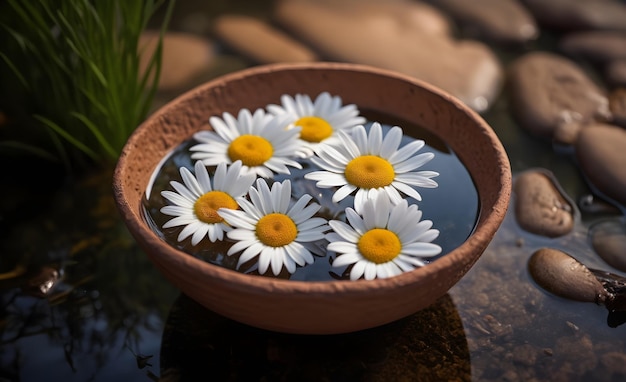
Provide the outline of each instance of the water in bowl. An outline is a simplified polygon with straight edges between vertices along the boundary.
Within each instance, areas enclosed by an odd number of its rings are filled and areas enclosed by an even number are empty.
[[[408,197],[409,203],[416,203],[423,212],[423,218],[433,221],[433,228],[438,229],[441,234],[433,242],[442,247],[441,255],[427,259],[427,264],[445,255],[462,244],[472,232],[476,224],[479,208],[478,194],[470,174],[455,153],[437,136],[414,124],[374,112],[361,111],[363,115],[370,121],[380,121],[385,132],[395,125],[402,127],[405,134],[401,146],[415,139],[423,139],[427,144],[417,153],[432,152],[436,155],[419,170],[437,171],[440,175],[435,178],[439,187],[432,189],[422,188],[418,189],[423,198],[420,202]],[[160,194],[160,190],[171,190],[170,181],[174,180],[181,181],[179,170],[181,166],[193,171],[193,161],[190,157],[189,148],[197,143],[192,138],[178,146],[162,164],[160,170],[155,177],[150,194],[143,198],[144,215],[147,222],[156,234],[172,246],[212,264],[235,270],[239,254],[226,255],[233,242],[226,238],[222,241],[212,243],[207,239],[195,246],[191,246],[190,237],[178,243],[177,238],[182,226],[166,229],[161,228],[171,217],[161,213],[160,209],[168,203]],[[319,168],[309,160],[302,160],[302,170],[292,169],[290,175],[277,175],[273,181],[292,180],[292,200],[296,200],[306,193],[313,196],[313,200],[322,206],[318,215],[328,219],[344,219],[344,209],[352,205],[353,197],[351,196],[336,204],[331,201],[334,190],[317,188],[314,181],[304,179],[305,174]],[[314,264],[299,268],[291,275],[285,270],[277,277],[305,281],[325,281],[339,279],[350,279],[345,269],[337,270],[330,265],[335,254],[325,252],[326,241],[322,240],[314,244],[319,253]],[[237,271],[246,272],[253,264],[243,264]],[[266,274],[274,277],[269,270]]]

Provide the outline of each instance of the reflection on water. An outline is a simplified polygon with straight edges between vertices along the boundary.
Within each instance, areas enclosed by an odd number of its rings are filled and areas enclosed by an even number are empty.
[[[188,381],[202,375],[201,379],[251,381],[414,381],[418,380],[431,381],[440,380],[471,381],[470,355],[461,319],[451,299],[447,294],[428,308],[406,318],[374,329],[340,335],[321,336],[290,335],[256,329],[222,317],[203,307],[184,295],[180,295],[171,308],[164,328],[160,354],[161,376],[168,381]]]
[[[150,370],[139,369],[134,355],[158,347],[161,325],[161,316],[175,296],[173,286],[158,280],[160,276],[123,226],[116,211],[111,192],[111,171],[100,171],[80,181],[66,183],[54,188],[38,187],[30,183],[39,179],[23,173],[10,178],[16,182],[4,188],[15,204],[9,207],[22,211],[22,216],[14,216],[5,208],[0,209],[0,222],[7,223],[0,232],[0,362],[0,381],[39,381],[142,380]],[[36,201],[37,210],[26,214],[21,202]]]

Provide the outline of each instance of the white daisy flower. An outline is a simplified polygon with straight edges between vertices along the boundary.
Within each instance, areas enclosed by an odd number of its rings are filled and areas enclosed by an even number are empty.
[[[324,170],[305,174],[305,178],[317,181],[316,185],[321,188],[341,187],[333,194],[332,201],[338,203],[357,189],[354,204],[356,211],[360,212],[365,201],[381,193],[386,193],[394,205],[403,200],[399,191],[421,202],[421,195],[412,186],[434,188],[439,185],[431,178],[440,175],[433,171],[413,171],[432,159],[435,155],[431,152],[412,156],[426,144],[423,140],[415,140],[399,148],[403,135],[402,129],[397,126],[392,127],[383,139],[382,126],[376,122],[371,125],[369,136],[362,124],[354,128],[352,136],[342,131],[338,132],[340,145],[319,145],[315,152],[316,156],[310,160]]]
[[[276,182],[272,185],[271,190],[264,179],[258,178],[256,188],[252,187],[249,192],[250,201],[244,198],[237,199],[243,210],[220,209],[218,213],[224,218],[226,222],[235,228],[227,234],[229,239],[237,241],[228,251],[228,256],[243,250],[238,261],[237,268],[257,256],[258,272],[263,275],[270,266],[274,275],[278,275],[284,266],[290,274],[295,272],[297,265],[302,266],[314,263],[314,258],[308,246],[319,240],[325,239],[325,232],[329,229],[326,219],[312,216],[321,208],[317,203],[308,204],[313,197],[304,194],[296,203],[291,204],[291,181]]]
[[[194,168],[195,176],[185,167],[180,167],[180,173],[184,184],[174,181],[169,182],[176,192],[166,190],[161,192],[162,196],[173,204],[161,208],[161,213],[175,217],[163,225],[163,229],[178,226],[185,226],[177,237],[179,242],[192,235],[191,244],[195,246],[206,236],[213,242],[223,239],[224,233],[232,229],[224,223],[224,219],[216,211],[221,208],[238,209],[239,206],[235,199],[246,194],[256,179],[255,174],[241,174],[242,165],[240,160],[227,167],[226,163],[220,163],[217,167],[213,179],[213,184],[206,168],[201,161],[197,161]]]
[[[287,166],[302,169],[301,164],[292,159],[297,155],[300,149],[300,143],[298,139],[299,129],[284,131],[286,116],[276,117],[267,113],[262,109],[257,109],[252,115],[248,109],[241,109],[236,118],[228,112],[223,113],[223,118],[212,116],[209,121],[214,131],[201,131],[194,134],[194,138],[201,143],[190,147],[192,159],[201,160],[207,166],[212,166],[224,162],[229,164],[239,160],[243,163],[242,171],[255,174],[265,178],[272,178],[274,173],[291,174]]]
[[[286,95],[281,96],[281,105],[268,105],[266,110],[275,115],[289,115],[286,121],[289,129],[297,126],[301,127],[299,138],[303,141],[304,153],[305,157],[313,155],[314,149],[320,142],[331,143],[337,141],[337,132],[343,130],[349,130],[358,125],[366,123],[366,119],[359,115],[359,111],[355,104],[343,105],[340,96],[332,96],[327,92],[321,92],[314,101],[307,95],[297,94],[293,97]]]
[[[334,232],[327,233],[326,237],[329,242],[327,249],[338,254],[332,263],[333,267],[338,268],[352,265],[350,272],[350,280],[356,280],[363,277],[367,280],[392,277],[424,265],[422,258],[435,256],[441,253],[441,247],[430,242],[439,236],[439,231],[432,228],[432,221],[428,220],[421,221],[422,213],[415,204],[409,205],[405,199],[393,206],[385,193],[380,196],[369,200],[364,204],[362,217],[352,208],[346,208],[347,221],[350,225],[338,220],[330,220],[329,224]]]

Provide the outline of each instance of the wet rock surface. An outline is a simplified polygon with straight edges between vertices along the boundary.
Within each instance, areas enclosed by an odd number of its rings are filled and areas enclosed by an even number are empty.
[[[607,264],[620,271],[626,272],[626,225],[623,220],[614,219],[603,221],[594,224],[590,229],[590,237],[593,249]]]
[[[484,111],[489,107],[499,92],[503,77],[501,64],[491,49],[484,44],[474,40],[456,40],[446,34],[426,33],[413,16],[413,8],[420,5],[408,2],[371,3],[362,8],[354,7],[355,2],[285,1],[277,6],[275,16],[279,23],[310,44],[331,60],[368,64],[397,71],[424,80],[449,92],[459,98],[475,110]]]
[[[549,248],[541,248],[533,253],[529,260],[528,265],[529,272],[533,278],[541,287],[557,296],[577,301],[600,303],[605,301],[608,297],[608,293],[603,286],[588,268],[577,260],[564,252],[557,249]]]
[[[626,30],[626,5],[622,2],[615,0],[553,0],[549,1],[541,0],[521,0],[523,4],[527,7],[537,20],[540,25],[549,28],[561,30],[585,30],[592,29],[615,30]]]
[[[580,133],[575,148],[576,155],[581,169],[591,184],[597,188],[600,192],[626,207],[626,156],[624,152],[626,145],[626,130],[617,126],[602,124],[596,124],[583,129]]]
[[[540,33],[534,18],[525,7],[516,0],[476,0],[471,2],[462,0],[443,0],[435,1],[431,0],[431,4],[435,5],[454,18],[467,35],[482,38],[500,43],[523,43],[536,39]]]
[[[617,327],[625,323],[626,323],[626,278],[616,273],[599,269],[590,269],[598,280],[603,284],[603,286],[608,293],[608,297],[604,302],[605,307],[609,310],[609,315],[607,318],[607,324],[611,327]]]
[[[522,127],[534,135],[549,139],[557,137],[556,132],[561,129],[574,131],[563,135],[573,140],[583,124],[598,120],[602,121],[610,118],[607,95],[588,76],[575,62],[562,56],[546,52],[533,52],[524,55],[511,64],[508,71],[509,93],[513,114]],[[572,144],[572,140],[561,143]]]
[[[575,221],[573,204],[563,195],[559,185],[555,181],[554,177],[548,172],[539,170],[528,170],[516,176],[513,188],[514,193],[516,218],[519,225],[529,232],[548,237],[555,237],[565,235],[573,229]]]
[[[599,305],[604,305],[609,312],[609,317],[613,314],[626,312],[626,278],[611,272],[595,268],[589,268],[571,255],[559,249],[547,247],[543,247],[533,252],[528,261],[528,272],[538,286],[555,295],[570,300],[582,302],[593,302]],[[614,327],[618,326],[626,321],[626,316],[621,322]]]

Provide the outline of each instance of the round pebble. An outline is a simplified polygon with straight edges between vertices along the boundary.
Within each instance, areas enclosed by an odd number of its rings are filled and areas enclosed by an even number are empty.
[[[623,152],[626,148],[626,130],[617,126],[602,124],[596,124],[585,128],[581,131],[575,146],[575,152],[580,167],[586,178],[600,193],[626,207],[626,156]]]
[[[597,222],[590,229],[590,237],[593,248],[598,255],[608,264],[614,268],[626,273],[626,226],[623,221],[616,219]]]
[[[285,62],[312,62],[318,59],[317,55],[310,49],[279,30],[257,18],[240,15],[222,15],[214,21],[214,31],[218,37],[233,49],[243,55],[252,59],[258,63],[265,64]]]
[[[513,189],[515,194],[515,214],[518,224],[524,229],[529,232],[548,237],[555,237],[564,235],[572,231],[575,221],[573,204],[563,194],[555,179],[547,171],[529,170],[518,175],[515,180]]]
[[[589,31],[585,32],[577,32],[566,35],[560,42],[560,49],[569,56],[586,59],[593,62],[600,63],[604,63],[619,59],[626,59],[626,32],[604,31]]]
[[[195,78],[203,73],[211,66],[215,59],[214,49],[214,45],[212,41],[193,34],[181,32],[168,32],[164,35],[162,53],[162,64],[158,86],[160,90],[167,90],[180,89],[191,84]],[[159,31],[146,31],[141,36],[139,44],[142,50],[140,65],[141,72],[145,72],[148,66],[149,59],[155,50],[159,35]]]
[[[468,35],[500,43],[524,43],[536,39],[539,35],[539,29],[534,18],[527,9],[516,0],[440,0],[433,3],[455,19]]]
[[[575,129],[574,134],[570,131],[566,136],[574,140],[583,124],[595,121],[604,121],[610,119],[610,114],[607,96],[587,75],[575,62],[565,57],[551,53],[538,51],[523,55],[512,63],[509,70],[509,93],[511,100],[512,112],[517,122],[531,134],[550,139],[554,139],[556,130],[568,130]],[[574,142],[562,142],[571,145]]]
[[[587,267],[574,258],[564,252],[557,249],[549,248],[541,248],[533,253],[528,262],[528,266],[529,272],[536,283],[544,289],[558,296],[572,300],[584,302],[592,302],[597,303],[604,302],[608,296],[608,292]]]
[[[539,24],[552,29],[569,30],[588,30],[592,29],[609,30],[617,30],[626,31],[626,6],[623,2],[610,0],[522,0],[522,2],[534,16]]]

